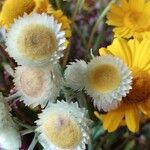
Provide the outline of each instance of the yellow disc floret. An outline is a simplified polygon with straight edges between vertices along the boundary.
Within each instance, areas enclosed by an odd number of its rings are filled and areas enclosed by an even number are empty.
[[[102,64],[96,67],[91,70],[90,71],[88,74],[89,82],[92,88],[98,92],[108,92],[113,90],[118,87],[118,86],[120,82],[120,78],[121,78],[119,73],[117,69],[117,67],[116,69],[113,65],[107,64]]]
[[[74,120],[67,116],[63,114],[57,114],[53,113],[47,120],[43,125],[44,132],[48,139],[55,145],[56,145],[61,148],[67,149],[71,149],[77,146],[78,145],[81,138],[81,133],[80,129],[78,125]]]
[[[53,32],[48,28],[45,26],[36,24],[34,25],[28,25],[20,34],[20,36],[18,36],[18,48],[23,55],[31,59],[41,59],[46,58],[51,55],[56,48],[56,38]]]

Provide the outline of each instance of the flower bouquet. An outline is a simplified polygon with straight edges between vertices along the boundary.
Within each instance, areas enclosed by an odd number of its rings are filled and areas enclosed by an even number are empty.
[[[150,19],[150,0],[61,0],[5,0],[0,2],[1,6],[0,17],[0,100],[0,149],[5,150],[109,150],[107,149],[116,150],[150,149],[150,127],[149,123],[150,115]]]

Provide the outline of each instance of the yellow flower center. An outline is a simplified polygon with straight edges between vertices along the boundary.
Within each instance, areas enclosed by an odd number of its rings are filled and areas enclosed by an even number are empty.
[[[141,73],[138,73],[134,76],[133,81],[132,88],[129,94],[124,98],[124,102],[129,103],[133,103],[142,102],[142,101],[150,99],[150,81],[149,83],[150,75],[148,73],[144,72],[139,72]]]
[[[43,74],[44,76],[43,72],[39,71],[41,70],[35,69],[26,69],[26,70],[22,72],[20,79],[21,89],[25,94],[31,97],[38,97],[38,95],[42,92],[43,84]]]
[[[113,90],[116,89],[120,82],[121,78],[120,73],[119,73],[117,68],[109,64],[103,64],[99,66],[98,66],[91,70],[90,71],[88,75],[89,82],[92,89],[93,88],[95,91],[100,92],[108,92]]]
[[[52,114],[46,121],[43,125],[43,129],[45,134],[52,143],[57,146],[61,148],[67,149],[71,149],[75,147],[79,144],[81,137],[81,133],[80,129],[78,125],[75,121],[64,115],[60,114]]]
[[[35,60],[47,58],[51,55],[52,55],[53,51],[56,49],[57,45],[56,38],[54,34],[49,28],[42,25],[34,24],[36,25],[33,24],[29,25],[21,32],[19,37],[18,38],[18,48],[22,54],[30,59],[34,59]]]
[[[141,32],[144,31],[148,29],[150,25],[149,17],[147,15],[140,12],[128,12],[125,16],[124,20],[125,26],[130,27],[128,28],[132,28],[136,31],[137,31]]]

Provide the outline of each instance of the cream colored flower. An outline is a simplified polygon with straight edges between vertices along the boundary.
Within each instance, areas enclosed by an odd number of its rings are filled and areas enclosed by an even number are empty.
[[[70,103],[70,104],[64,101],[58,101],[58,102],[54,104],[50,104],[49,107],[44,110],[43,111],[39,116],[39,120],[37,121],[36,122],[38,126],[39,127],[35,130],[40,133],[39,137],[39,141],[42,145],[44,148],[44,150],[50,150],[48,149],[55,150],[83,150],[86,148],[86,144],[88,144],[89,138],[89,126],[90,120],[86,119],[87,111],[84,109],[79,108],[77,103]]]
[[[21,99],[19,100],[23,100],[26,105],[34,107],[38,105],[41,105],[43,108],[47,103],[48,101],[52,101],[51,102],[55,101],[56,97],[59,96],[59,93],[63,85],[63,81],[59,72],[58,69],[55,69],[59,66],[54,66],[50,68],[49,66],[44,68],[38,68],[21,66],[16,68],[15,76],[14,81],[17,91],[18,96],[21,96]]]
[[[19,150],[19,149],[21,146],[21,138],[19,132],[19,131],[16,124],[14,123],[8,110],[8,106],[6,105],[3,97],[1,93],[0,94],[0,145],[2,149],[9,150]]]
[[[44,66],[51,63],[57,63],[59,59],[63,56],[63,50],[66,48],[65,43],[66,40],[64,36],[64,32],[60,30],[61,28],[61,24],[59,24],[54,20],[53,16],[49,16],[46,14],[40,14],[34,13],[30,15],[25,14],[22,18],[20,16],[14,23],[11,27],[7,34],[6,42],[7,50],[10,56],[14,58],[19,65],[38,66]]]
[[[124,98],[131,88],[132,79],[131,72],[123,61],[116,57],[110,56],[97,56],[92,59],[88,64],[82,62],[82,66],[80,61],[80,64],[79,62],[73,63],[66,68],[65,74],[66,82],[68,82],[68,86],[75,90],[80,90],[84,88],[85,92],[90,96],[92,97],[94,102],[94,106],[98,108],[99,110],[101,109],[105,110],[114,109],[120,102],[123,96]]]

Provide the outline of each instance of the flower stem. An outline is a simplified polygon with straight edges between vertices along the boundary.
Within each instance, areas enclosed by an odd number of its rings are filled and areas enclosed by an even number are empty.
[[[21,132],[21,136],[23,136],[27,134],[33,133],[35,131],[32,129],[26,129],[22,131]]]
[[[77,0],[77,1],[74,12],[72,16],[72,22],[74,22],[78,12],[81,7],[81,5],[83,2],[83,0]]]
[[[34,150],[34,148],[36,145],[38,141],[38,135],[40,134],[36,133],[35,133],[34,137],[28,149],[29,150]]]
[[[75,23],[74,25],[74,29],[78,35],[81,39],[81,41],[84,47],[88,46],[87,45],[86,39],[84,37],[82,31],[81,33],[81,29],[80,31]]]
[[[106,15],[110,8],[112,4],[116,2],[118,0],[111,0],[107,6],[103,11],[97,20],[92,30],[91,35],[89,39],[88,46],[88,51],[91,47],[91,45],[94,39],[93,39],[96,32],[97,28],[102,20]]]
[[[75,19],[79,10],[80,10],[82,5],[84,1],[85,0],[77,0],[77,1],[74,12],[72,16],[71,22],[72,21],[71,29],[73,30]],[[66,50],[65,53],[65,55],[63,61],[63,67],[65,67],[67,63],[69,57],[70,51],[70,45],[69,45]],[[71,41],[71,40],[70,39],[70,41]]]
[[[34,130],[36,128],[33,126],[31,126],[23,123],[16,118],[13,118],[14,122],[20,126],[21,126],[30,130]]]
[[[16,91],[16,93],[8,97],[6,97],[4,98],[8,101],[6,102],[17,99],[19,96],[19,95]]]
[[[57,8],[58,9],[62,8],[61,7],[61,3],[60,0],[55,0]]]

